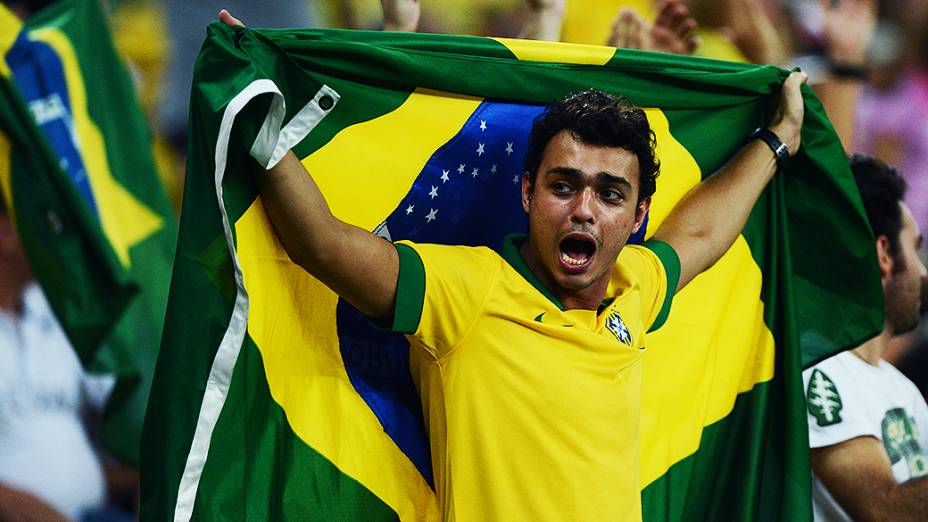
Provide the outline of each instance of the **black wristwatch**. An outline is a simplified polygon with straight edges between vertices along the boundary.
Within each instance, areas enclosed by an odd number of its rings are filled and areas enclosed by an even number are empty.
[[[830,74],[834,77],[846,80],[865,81],[868,79],[868,71],[865,66],[842,62],[829,61],[828,64]]]
[[[759,127],[752,132],[751,139],[759,139],[766,143],[774,153],[776,160],[778,170],[782,169],[788,161],[790,157],[789,150],[786,144],[783,143],[775,133],[764,127]]]

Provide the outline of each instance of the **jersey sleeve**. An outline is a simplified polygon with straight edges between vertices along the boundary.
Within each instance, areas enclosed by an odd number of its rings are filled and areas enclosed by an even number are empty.
[[[622,270],[630,274],[638,283],[641,294],[642,318],[649,332],[660,328],[668,317],[676,287],[680,276],[680,263],[677,254],[669,244],[658,240],[650,240],[641,245],[630,245],[623,248],[618,260]]]
[[[501,259],[488,248],[425,244],[419,244],[403,241],[395,244],[399,257],[400,265],[394,315],[390,330],[409,335],[415,339],[436,358],[440,358],[451,351],[465,335],[477,317],[492,286],[498,278],[501,267]]]
[[[839,359],[832,358],[804,371],[803,376],[806,398],[810,448],[820,448],[840,443],[857,437],[866,436],[881,437],[876,428],[880,425],[869,418],[866,406],[868,398],[860,394],[859,384]]]

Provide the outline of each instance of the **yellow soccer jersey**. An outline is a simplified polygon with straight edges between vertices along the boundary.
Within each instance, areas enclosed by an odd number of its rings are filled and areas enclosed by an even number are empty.
[[[411,371],[419,391],[430,440],[436,488],[446,520],[591,520],[640,521],[638,425],[641,396],[641,363],[646,331],[658,327],[666,318],[679,274],[679,259],[666,243],[653,241],[644,246],[625,246],[620,255],[601,310],[565,310],[528,268],[517,250],[523,237],[507,237],[501,256],[488,248],[399,243],[400,271],[393,330],[406,333],[411,345]]]

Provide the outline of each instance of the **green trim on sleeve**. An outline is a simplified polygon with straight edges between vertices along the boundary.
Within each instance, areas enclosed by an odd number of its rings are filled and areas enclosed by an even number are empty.
[[[407,334],[412,334],[417,330],[421,317],[425,295],[425,274],[424,265],[419,255],[414,248],[406,244],[394,243],[399,259],[399,270],[392,323],[389,328],[390,331]]]
[[[677,254],[671,246],[665,242],[656,239],[652,239],[645,242],[643,246],[649,249],[657,256],[664,268],[666,274],[667,284],[667,289],[662,306],[654,321],[648,330],[648,332],[656,330],[662,326],[669,315],[673,298],[680,278],[681,268],[679,258]]]

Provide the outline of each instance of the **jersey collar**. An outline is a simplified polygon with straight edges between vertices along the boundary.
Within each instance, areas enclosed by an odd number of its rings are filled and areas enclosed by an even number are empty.
[[[563,305],[538,278],[531,270],[523,258],[520,252],[521,247],[526,238],[526,234],[510,234],[505,237],[500,254],[510,265],[517,272],[560,310],[564,310]]]

